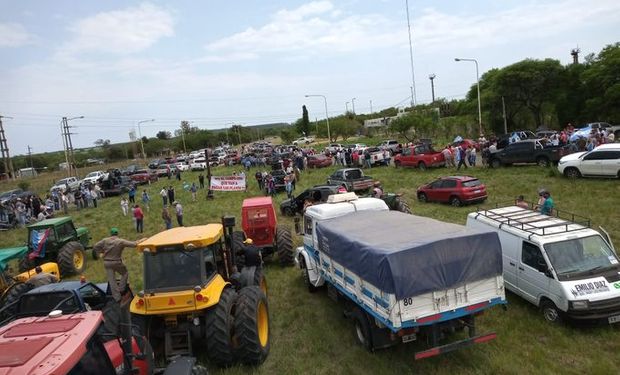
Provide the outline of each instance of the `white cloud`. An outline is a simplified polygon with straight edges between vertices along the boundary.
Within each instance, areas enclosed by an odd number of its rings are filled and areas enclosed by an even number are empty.
[[[25,45],[31,43],[33,38],[25,29],[23,26],[17,23],[0,23],[0,47],[17,47]]]
[[[174,36],[174,21],[172,15],[165,10],[153,4],[145,3],[138,6],[115,11],[103,12],[79,21],[69,28],[75,34],[75,38],[61,48],[60,55],[64,55],[87,51],[121,54],[129,54],[141,51],[151,46],[164,37]]]

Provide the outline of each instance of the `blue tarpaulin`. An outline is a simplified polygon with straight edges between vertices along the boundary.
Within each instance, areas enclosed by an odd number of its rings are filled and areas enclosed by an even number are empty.
[[[395,294],[397,299],[416,296],[433,291],[440,291],[467,283],[502,275],[502,262],[501,247],[498,236],[495,232],[485,232],[428,218],[391,211],[359,212],[320,222],[316,227],[320,250],[364,280],[374,285],[384,292]]]

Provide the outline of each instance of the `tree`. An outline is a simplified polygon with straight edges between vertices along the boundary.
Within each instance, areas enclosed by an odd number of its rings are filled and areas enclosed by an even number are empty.
[[[297,131],[301,134],[305,135],[309,135],[310,127],[310,125],[308,113],[307,109],[305,105],[303,105],[302,108],[302,116],[301,121],[298,121],[296,125],[297,129]]]
[[[189,121],[181,121],[180,128],[174,131],[175,138],[176,137],[180,137],[183,133],[185,136],[199,132],[201,130],[197,127],[192,127]]]
[[[291,144],[296,137],[292,129],[283,129],[280,131],[280,135],[283,144]]]
[[[162,140],[166,140],[171,138],[172,136],[171,132],[162,130],[163,131],[159,131],[156,135],[157,138]]]
[[[388,127],[392,131],[397,133],[409,141],[412,141],[408,136],[408,134],[413,127],[414,127],[415,117],[411,112],[410,114],[399,117],[391,120]]]
[[[96,146],[104,148],[104,149],[110,146],[110,141],[109,139],[103,140],[105,139],[99,139],[94,142],[94,143]]]

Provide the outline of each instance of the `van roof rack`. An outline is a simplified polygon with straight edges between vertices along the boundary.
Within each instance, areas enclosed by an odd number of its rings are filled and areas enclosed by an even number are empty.
[[[534,210],[531,203],[528,209],[517,206],[512,201],[507,204],[497,203],[491,208],[478,208],[476,212],[476,217],[483,216],[499,223],[499,228],[505,225],[530,233],[528,240],[534,235],[542,236],[577,231],[591,227],[591,220],[586,217],[565,211],[554,209],[551,215],[544,215]]]

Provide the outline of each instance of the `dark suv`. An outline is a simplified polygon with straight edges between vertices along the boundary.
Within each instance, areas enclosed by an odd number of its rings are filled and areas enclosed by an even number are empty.
[[[297,196],[283,201],[280,205],[280,210],[283,215],[290,216],[294,216],[298,213],[302,215],[303,211],[304,201],[309,198],[315,200],[319,199],[321,202],[325,202],[330,194],[337,194],[339,186],[331,185],[318,185],[307,189]]]

